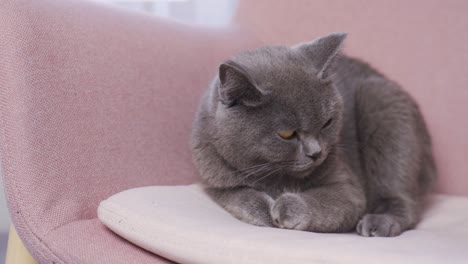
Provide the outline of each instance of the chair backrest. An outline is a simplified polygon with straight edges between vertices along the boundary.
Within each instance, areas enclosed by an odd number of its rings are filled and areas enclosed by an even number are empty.
[[[468,17],[466,13],[468,9],[468,1],[452,0],[443,1],[433,0],[412,0],[379,1],[359,0],[350,1],[330,0],[278,0],[273,3],[269,0],[241,0],[236,20],[241,27],[248,28],[265,43],[278,44],[294,44],[306,41],[331,32],[349,32],[344,51],[351,55],[365,59],[400,84],[416,98],[424,114],[433,138],[435,156],[439,171],[438,192],[468,195],[468,76],[467,72],[468,58]]]
[[[35,243],[49,231],[67,223],[96,217],[96,207],[101,200],[115,193],[132,187],[192,183],[197,177],[192,165],[189,143],[192,120],[201,94],[215,73],[217,65],[237,51],[254,45],[254,38],[236,29],[202,29],[161,20],[146,15],[133,13],[84,1],[24,0],[5,0],[0,5],[0,144],[5,190],[12,220],[25,243]]]

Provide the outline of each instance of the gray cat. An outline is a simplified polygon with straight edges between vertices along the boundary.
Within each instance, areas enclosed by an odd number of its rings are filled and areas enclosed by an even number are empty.
[[[203,97],[195,120],[192,139],[194,159],[207,192],[219,204],[238,219],[254,225],[320,232],[348,232],[356,229],[361,236],[396,236],[417,225],[425,197],[437,176],[432,154],[430,137],[422,116],[415,101],[394,82],[388,79],[367,64],[338,52],[347,34],[335,33],[295,47],[274,46],[241,53],[220,65],[218,74]]]

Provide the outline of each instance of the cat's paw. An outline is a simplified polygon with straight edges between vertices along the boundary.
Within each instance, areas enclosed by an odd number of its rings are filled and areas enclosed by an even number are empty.
[[[238,219],[246,223],[258,226],[267,227],[272,227],[274,226],[271,219],[270,212],[270,208],[274,205],[274,200],[270,196],[265,193],[252,190],[247,190],[235,200],[235,202],[225,205],[225,209]]]
[[[302,230],[306,230],[311,220],[310,210],[309,210],[307,205],[303,198],[300,195],[292,193],[284,193],[276,200],[271,210],[271,215],[273,223],[276,227],[288,229]]]
[[[400,235],[402,233],[402,229],[400,225],[393,216],[389,215],[381,214],[367,214],[360,220],[356,228],[357,232],[361,235],[367,237],[391,237]]]

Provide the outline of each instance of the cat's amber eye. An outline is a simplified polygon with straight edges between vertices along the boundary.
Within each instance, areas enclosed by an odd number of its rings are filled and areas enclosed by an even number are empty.
[[[293,130],[288,130],[286,131],[279,131],[278,134],[281,138],[286,139],[292,139],[296,134],[297,133]]]

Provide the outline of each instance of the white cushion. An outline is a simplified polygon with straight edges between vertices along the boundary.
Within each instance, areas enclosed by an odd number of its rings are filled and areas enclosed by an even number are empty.
[[[157,186],[132,189],[117,194],[101,202],[98,211],[98,217],[109,228],[127,240],[147,250],[180,263],[201,263],[205,264],[250,263],[254,264],[265,263],[398,263],[468,263],[468,197],[459,197],[438,195],[431,198],[431,205],[417,229],[406,232],[400,236],[392,238],[371,238],[361,237],[356,234],[327,234],[258,227],[246,224],[234,218],[211,200],[197,184],[189,186]]]

